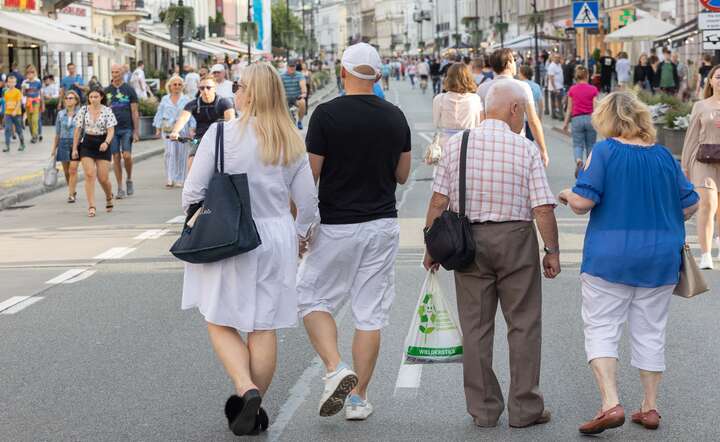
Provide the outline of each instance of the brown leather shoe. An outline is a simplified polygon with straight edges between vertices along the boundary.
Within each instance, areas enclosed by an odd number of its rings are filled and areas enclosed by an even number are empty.
[[[551,419],[551,413],[548,409],[544,409],[539,417],[534,421],[528,424],[524,425],[516,425],[510,424],[510,427],[517,428],[522,428],[548,423]]]
[[[653,409],[646,412],[643,412],[640,410],[634,413],[631,418],[633,423],[639,424],[648,429],[653,430],[658,429],[661,417],[655,409]]]
[[[616,405],[616,406],[605,411],[600,411],[594,419],[585,423],[579,427],[579,431],[584,434],[598,434],[608,429],[620,427],[625,423],[625,415],[623,407],[620,405]]]

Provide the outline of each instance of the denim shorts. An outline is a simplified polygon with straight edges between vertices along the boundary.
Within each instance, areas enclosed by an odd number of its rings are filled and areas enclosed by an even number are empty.
[[[132,145],[133,129],[116,129],[114,136],[111,143],[110,150],[112,154],[118,154],[122,152],[132,152]]]

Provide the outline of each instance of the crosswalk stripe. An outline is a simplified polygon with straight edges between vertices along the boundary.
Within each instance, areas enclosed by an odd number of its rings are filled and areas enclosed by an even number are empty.
[[[29,296],[14,296],[2,302],[0,302],[0,311],[2,311],[11,307],[29,298]]]
[[[167,230],[169,229],[150,229],[136,236],[134,239],[138,240],[155,239],[159,238],[169,231]]]
[[[137,249],[128,247],[114,247],[94,257],[94,259],[104,260],[113,259],[119,259],[131,253]]]
[[[22,301],[5,310],[1,311],[0,310],[0,314],[4,315],[8,315],[17,313],[22,310],[44,299],[44,297],[36,296],[34,297],[27,297]]]
[[[47,281],[46,280],[46,284],[57,284],[65,282],[74,278],[83,273],[87,269],[79,268],[74,268],[68,270],[61,274]]]

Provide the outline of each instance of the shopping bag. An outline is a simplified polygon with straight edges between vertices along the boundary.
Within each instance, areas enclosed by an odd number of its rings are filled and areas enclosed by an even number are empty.
[[[51,188],[56,186],[58,181],[58,171],[56,167],[56,160],[55,156],[51,156],[49,162],[47,166],[43,172],[43,182],[44,186]]]
[[[437,273],[429,270],[424,283],[405,343],[405,363],[412,364],[462,362],[463,353],[462,334],[457,321],[448,307],[448,303],[441,290]]]

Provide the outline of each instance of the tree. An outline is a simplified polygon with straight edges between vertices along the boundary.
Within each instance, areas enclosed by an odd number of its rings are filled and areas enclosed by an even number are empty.
[[[273,2],[271,11],[272,31],[272,46],[275,48],[289,48],[295,50],[301,49],[304,39],[300,19],[292,13],[289,14],[284,1]],[[289,16],[289,28],[288,25],[288,14]]]

